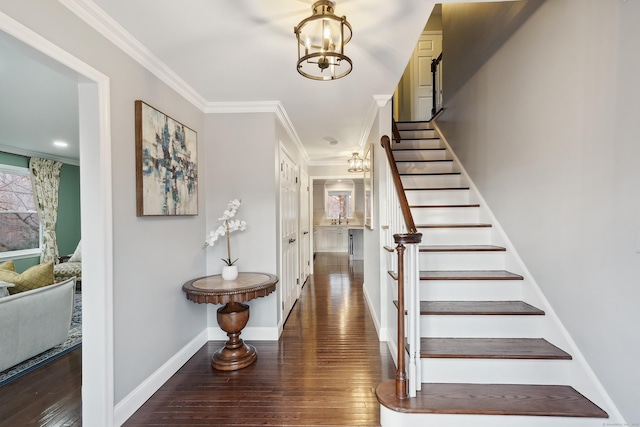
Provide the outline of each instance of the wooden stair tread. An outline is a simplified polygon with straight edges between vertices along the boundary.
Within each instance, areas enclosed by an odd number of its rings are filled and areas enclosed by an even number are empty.
[[[423,245],[419,247],[419,252],[491,252],[506,251],[506,248],[498,246],[492,245]]]
[[[420,271],[420,280],[523,280],[522,276],[503,270],[468,270],[446,271],[432,271]]]
[[[550,385],[483,384],[439,383],[422,383],[422,390],[417,392],[417,398],[399,400],[395,396],[395,381],[389,380],[380,384],[376,390],[378,401],[386,407],[397,412],[431,414],[469,414],[572,417],[608,418],[607,413],[570,386]]]
[[[492,224],[486,223],[452,223],[448,224],[424,224],[416,225],[416,228],[485,228],[492,227]]]
[[[542,338],[421,338],[421,358],[445,358],[500,359],[529,359],[552,360],[572,360],[572,356]]]
[[[468,187],[422,187],[408,188],[404,188],[404,191],[430,191],[451,190],[468,190],[471,188],[467,186]]]
[[[424,172],[418,172],[414,173],[410,172],[405,172],[407,173],[399,173],[400,176],[442,176],[457,175],[461,175],[461,172],[434,172],[430,173]]]
[[[425,151],[434,150],[432,151],[438,150],[442,151],[447,150],[445,147],[418,147],[420,148],[412,147],[401,147],[396,144],[392,149],[392,151]]]
[[[421,301],[420,304],[421,315],[545,315],[544,311],[522,301]]]
[[[450,163],[454,161],[451,159],[411,159],[409,160],[395,160],[396,163],[442,163],[446,162]]]
[[[411,205],[408,207],[413,208],[465,208],[475,208],[481,206],[478,204],[455,204],[451,205]]]

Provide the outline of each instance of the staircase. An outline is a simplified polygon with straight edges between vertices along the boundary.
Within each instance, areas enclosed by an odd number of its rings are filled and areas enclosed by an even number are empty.
[[[392,145],[392,152],[417,231],[423,235],[419,248],[420,348],[416,397],[398,399],[395,381],[386,382],[377,387],[382,426],[550,426],[601,426],[608,414],[573,387],[577,384],[598,397],[599,402],[607,402],[590,381],[590,370],[577,363],[563,346],[568,344],[540,304],[546,303],[509,252],[500,233],[494,229],[495,222],[479,196],[468,183],[456,159],[428,122],[397,123],[401,139]],[[389,271],[392,280],[399,279],[396,271]]]

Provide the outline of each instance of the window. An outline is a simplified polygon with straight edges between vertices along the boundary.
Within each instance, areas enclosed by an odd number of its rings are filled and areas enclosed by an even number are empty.
[[[351,210],[350,208],[352,191],[328,191],[327,210],[327,218],[331,219],[346,218],[351,218]]]
[[[40,224],[36,209],[29,171],[25,168],[4,165],[0,165],[0,259],[18,258],[36,255],[40,253],[40,245],[41,239]]]

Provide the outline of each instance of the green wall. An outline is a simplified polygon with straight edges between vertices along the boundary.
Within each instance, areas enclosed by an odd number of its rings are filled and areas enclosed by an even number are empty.
[[[80,239],[80,232],[81,228],[80,217],[80,186],[79,167],[67,164],[63,164],[60,174],[59,203],[58,219],[56,229],[59,253],[62,255],[71,254],[74,250]],[[0,164],[3,164],[20,167],[28,167],[29,157],[0,152]],[[39,263],[39,257],[37,257],[15,260],[16,270],[21,272],[34,265]]]

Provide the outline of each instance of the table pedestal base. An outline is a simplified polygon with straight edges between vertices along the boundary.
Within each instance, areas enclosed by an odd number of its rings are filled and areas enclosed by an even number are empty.
[[[245,343],[240,337],[241,330],[245,327],[249,319],[249,306],[238,302],[230,302],[217,310],[217,318],[220,328],[226,332],[229,339],[223,348],[219,350],[213,355],[211,365],[214,369],[226,371],[231,371],[244,368],[254,363],[257,359],[257,354],[254,347]]]

